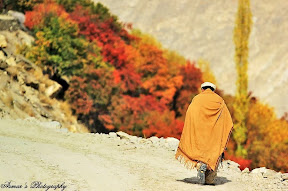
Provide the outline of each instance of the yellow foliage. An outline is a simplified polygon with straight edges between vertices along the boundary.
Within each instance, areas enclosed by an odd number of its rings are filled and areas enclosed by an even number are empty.
[[[236,17],[236,21],[234,31],[235,55],[235,60],[237,72],[237,82],[236,84],[237,88],[234,105],[233,104],[234,110],[234,114],[235,122],[233,136],[237,144],[237,150],[236,154],[239,156],[245,157],[246,153],[247,153],[243,146],[245,143],[247,135],[247,129],[246,124],[248,109],[249,100],[247,90],[248,92],[248,78],[247,74],[248,62],[248,57],[249,49],[248,45],[252,22],[251,17],[250,0],[238,0],[238,9]]]
[[[147,44],[155,46],[160,49],[162,49],[162,46],[160,42],[159,42],[152,36],[151,35],[142,33],[141,31],[137,29],[133,29],[131,32],[131,34],[137,37],[139,37],[139,40],[142,42],[138,43],[136,43],[140,45],[143,44]]]
[[[249,158],[253,159],[252,167],[256,167],[263,166],[277,170],[286,171],[288,170],[288,163],[287,165],[288,156],[287,152],[288,148],[288,121],[281,119],[277,119],[273,108],[259,102],[255,102],[250,105],[249,110],[247,125],[248,129],[248,138],[247,142],[248,150],[248,154]]]

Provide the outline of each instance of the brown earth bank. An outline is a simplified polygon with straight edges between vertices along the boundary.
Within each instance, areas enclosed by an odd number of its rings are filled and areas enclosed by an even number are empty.
[[[53,190],[90,191],[101,190],[105,191],[110,190],[169,190],[173,191],[178,190],[201,190],[205,191],[212,190],[220,191],[227,190],[242,190],[288,190],[288,179],[287,174],[278,173],[265,167],[252,170],[250,173],[248,169],[242,171],[238,168],[238,164],[231,161],[224,161],[219,170],[215,186],[207,186],[198,184],[197,174],[197,170],[188,170],[174,158],[175,151],[178,145],[178,140],[174,138],[161,138],[153,137],[146,139],[134,136],[121,132],[106,134],[72,133],[65,129],[55,125],[56,122],[42,122],[34,118],[18,119],[19,120],[3,119],[0,120],[0,151],[1,155],[0,162],[0,190]],[[22,189],[10,187],[22,187]],[[23,188],[27,185],[27,189]]]

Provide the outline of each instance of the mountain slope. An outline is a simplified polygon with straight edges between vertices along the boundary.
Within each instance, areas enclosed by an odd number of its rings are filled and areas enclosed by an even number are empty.
[[[198,0],[184,1],[179,1],[173,0],[169,1],[159,0],[148,1],[134,0],[112,1],[114,0],[100,0],[100,2],[107,6],[113,14],[117,15],[121,21],[133,23],[134,27],[153,35],[166,47],[177,51],[189,59],[194,60],[201,58],[207,59],[211,63],[211,67],[218,81],[219,86],[227,93],[234,94],[235,90],[236,73],[234,59],[233,31],[234,27],[235,16],[237,9],[237,1],[220,0],[215,2]],[[251,6],[254,22],[250,38],[249,77],[249,90],[262,101],[275,107],[277,115],[279,116],[288,111],[288,105],[284,104],[287,99],[288,89],[283,87],[288,84],[288,68],[287,64],[288,56],[287,52],[288,46],[285,42],[288,38],[288,15],[286,9],[288,5],[288,1],[282,0],[273,1],[265,0],[260,3],[256,1],[251,1]]]

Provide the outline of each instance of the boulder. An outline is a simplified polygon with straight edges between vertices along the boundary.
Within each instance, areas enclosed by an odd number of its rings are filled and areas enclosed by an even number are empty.
[[[7,59],[6,60],[7,64],[10,66],[16,66],[16,62],[14,57],[12,56],[11,56]]]
[[[37,90],[39,89],[39,82],[35,77],[31,75],[27,75],[26,77],[25,75],[24,82],[26,85],[31,87]]]
[[[153,142],[149,139],[147,139],[143,138],[142,140],[141,138],[139,142],[143,144],[151,144]]]
[[[175,138],[171,137],[169,137],[166,139],[166,143],[168,143],[168,147],[173,151],[176,151],[178,147],[179,143],[179,140]]]
[[[5,36],[0,34],[0,47],[2,48],[6,48],[7,46],[7,41]]]
[[[25,19],[25,14],[24,14],[21,12],[9,10],[7,14],[10,16],[11,16],[18,20],[21,25],[24,25]]]
[[[62,86],[56,82],[55,82],[45,90],[45,95],[51,98],[52,98],[56,97],[61,90],[62,90]]]
[[[246,167],[243,171],[242,169],[242,174],[251,172],[248,170],[250,169]]]
[[[7,31],[11,32],[12,31],[16,31],[21,28],[21,27],[18,20],[12,16],[8,15],[2,15],[1,13],[0,18],[0,31]]]
[[[122,139],[130,139],[130,135],[124,132],[120,131],[115,133]]]
[[[130,139],[129,137],[130,142],[135,144],[138,143],[138,137],[136,136],[130,136]]]
[[[159,143],[159,138],[155,136],[153,136],[148,139],[151,140],[152,143],[155,144]]]
[[[227,169],[238,172],[242,172],[241,171],[239,167],[240,165],[237,163],[233,161],[229,160],[226,160],[222,162],[222,167],[223,169]]]
[[[259,173],[263,175],[263,174],[267,172],[267,171],[266,167],[259,167],[261,168],[256,168],[251,171],[252,174],[258,174]]]
[[[5,61],[6,59],[6,57],[3,51],[4,50],[0,51],[0,60],[1,60]]]
[[[281,177],[284,181],[287,180],[288,180],[288,173],[283,173],[281,176]]]
[[[5,62],[7,61],[1,60],[0,61],[0,68],[1,70],[5,70],[8,66],[9,65]]]
[[[279,174],[275,171],[270,169],[266,169],[265,173],[261,174],[263,175],[263,178],[268,178],[271,179],[278,178],[280,177],[276,175]]]
[[[117,138],[117,134],[114,132],[110,132],[109,135],[110,138]]]
[[[166,141],[162,136],[159,140],[160,145],[163,146],[164,146]]]

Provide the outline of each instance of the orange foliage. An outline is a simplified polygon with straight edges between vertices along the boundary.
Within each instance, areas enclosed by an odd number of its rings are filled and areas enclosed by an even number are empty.
[[[187,61],[187,63],[185,66],[181,66],[180,69],[180,75],[182,76],[183,82],[182,86],[178,89],[174,97],[174,101],[173,105],[174,109],[176,112],[177,116],[181,117],[183,121],[185,116],[186,111],[194,96],[199,93],[199,88],[201,84],[202,83],[203,83],[202,79],[202,75],[201,71],[197,68],[195,67],[195,63],[191,63],[190,61]]]
[[[288,146],[288,123],[286,120],[278,119],[276,117],[273,109],[257,101],[256,101],[250,105],[249,114],[247,125],[248,129],[248,139],[246,145],[248,149],[248,157],[253,159],[252,166],[253,167],[265,166],[277,170],[284,171],[288,171],[288,152],[287,154]]]
[[[163,56],[163,51],[157,48],[156,46],[148,44],[144,44],[140,42],[138,49],[140,54],[140,58],[138,63],[136,63],[137,71],[141,74],[142,78],[142,88],[149,93],[154,96],[160,99],[165,103],[170,103],[172,100],[176,90],[180,88],[182,84],[182,77],[179,75],[171,75],[169,72],[168,64],[167,60]]]
[[[164,112],[160,113],[156,111],[154,111],[150,112],[148,118],[147,116],[147,120],[148,128],[144,129],[143,132],[144,136],[147,137],[155,136],[160,137],[174,137],[178,139],[180,139],[183,128],[184,122],[179,120],[175,118],[175,114],[174,111],[165,110]]]
[[[35,27],[38,27],[44,25],[44,18],[53,15],[60,16],[60,14],[63,18],[67,18],[68,16],[68,15],[62,6],[60,6],[54,2],[52,1],[46,1],[46,2],[41,4],[37,4],[33,9],[33,11],[27,11],[25,14],[25,23],[24,23],[27,28],[32,29]]]

